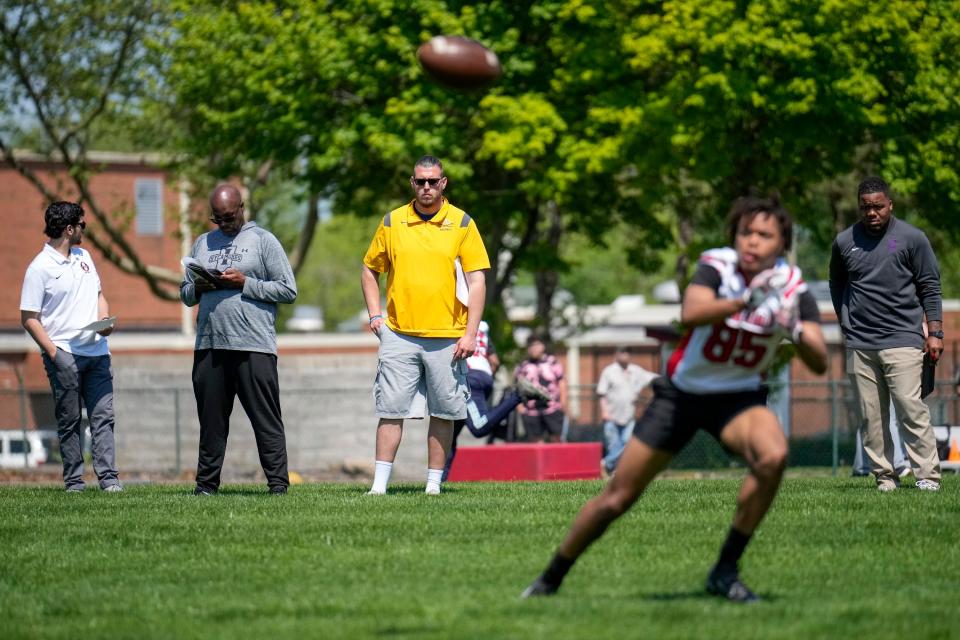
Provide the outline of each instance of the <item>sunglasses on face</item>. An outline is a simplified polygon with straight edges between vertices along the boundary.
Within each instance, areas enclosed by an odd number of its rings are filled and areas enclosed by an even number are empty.
[[[243,210],[243,204],[242,202],[237,211],[221,215],[215,212],[211,214],[209,219],[217,225],[229,224],[234,222]]]
[[[79,227],[81,230],[85,230],[86,226],[86,225],[85,221],[80,221],[70,226]]]
[[[416,186],[421,187],[425,186],[427,183],[431,187],[436,187],[440,182],[444,178],[414,178],[412,179]]]

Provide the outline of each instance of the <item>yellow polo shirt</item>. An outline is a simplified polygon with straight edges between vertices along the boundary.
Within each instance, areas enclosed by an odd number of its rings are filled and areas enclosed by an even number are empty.
[[[387,302],[385,321],[390,328],[397,332],[414,336],[460,338],[465,332],[468,308],[456,299],[456,260],[459,256],[464,272],[490,269],[490,264],[486,250],[475,223],[467,214],[444,199],[443,205],[430,221],[424,221],[416,214],[412,202],[389,213],[383,218],[364,257],[364,264],[374,271],[388,274],[386,294]]]

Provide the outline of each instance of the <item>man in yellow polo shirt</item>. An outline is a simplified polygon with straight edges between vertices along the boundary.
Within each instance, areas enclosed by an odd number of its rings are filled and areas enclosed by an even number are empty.
[[[401,438],[404,418],[421,418],[429,414],[427,494],[439,495],[443,468],[452,440],[453,420],[465,419],[468,395],[465,359],[473,354],[485,299],[485,271],[491,265],[475,222],[463,211],[451,205],[443,195],[447,182],[440,159],[425,155],[416,162],[410,181],[415,197],[413,201],[388,213],[383,219],[364,257],[361,282],[370,320],[370,326],[380,339],[378,374],[373,388],[378,419],[375,474],[371,495],[384,495]],[[387,273],[386,314],[381,309],[379,280],[382,273]]]

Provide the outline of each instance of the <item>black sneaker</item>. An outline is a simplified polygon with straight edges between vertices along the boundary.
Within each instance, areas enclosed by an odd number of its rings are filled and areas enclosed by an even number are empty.
[[[216,490],[208,489],[197,486],[193,491],[193,495],[200,496],[214,496],[217,492]]]
[[[549,402],[552,398],[546,389],[524,377],[519,377],[516,382],[516,390],[523,400],[536,400],[542,402]]]
[[[550,584],[543,580],[542,576],[538,576],[522,593],[520,598],[527,599],[533,597],[537,597],[554,595],[559,590],[559,585]]]
[[[721,597],[733,602],[744,603],[751,603],[759,601],[759,597],[750,590],[740,579],[736,572],[719,574],[712,570],[706,581],[706,589],[707,593]]]
[[[272,495],[286,495],[289,489],[285,486],[275,486],[269,488],[269,493]]]

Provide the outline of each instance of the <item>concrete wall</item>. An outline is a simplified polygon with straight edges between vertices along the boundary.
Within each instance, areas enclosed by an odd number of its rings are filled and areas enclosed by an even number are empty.
[[[281,355],[279,361],[282,410],[287,437],[290,470],[303,472],[339,470],[343,467],[373,466],[376,422],[374,415],[371,387],[376,368],[376,353],[324,355]],[[192,353],[169,355],[126,355],[119,353],[114,355],[116,431],[119,469],[147,471],[191,471],[196,468],[199,427],[190,379]],[[260,468],[252,428],[238,400],[234,408],[224,471],[226,477],[252,473]],[[422,480],[426,475],[426,422],[417,420],[407,423],[394,474],[397,479]]]

